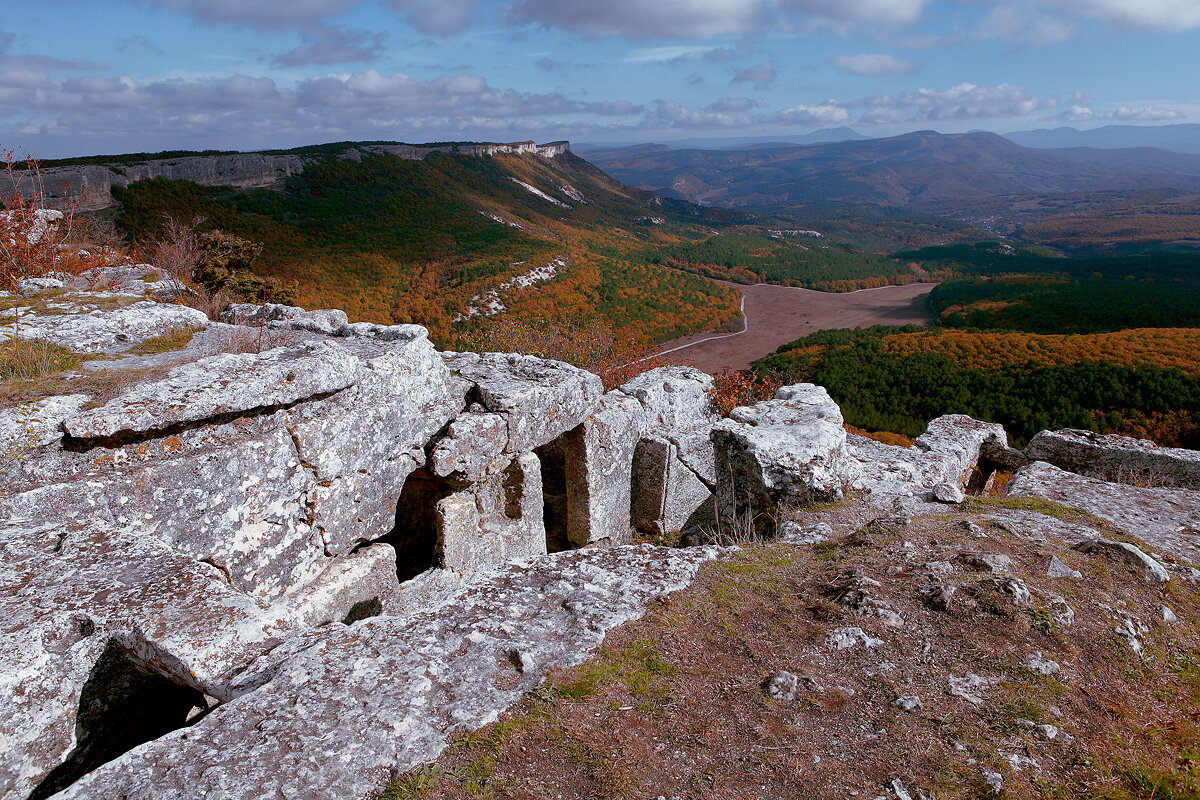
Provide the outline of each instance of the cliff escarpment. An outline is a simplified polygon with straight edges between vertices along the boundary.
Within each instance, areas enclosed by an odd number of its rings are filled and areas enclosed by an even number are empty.
[[[46,199],[56,208],[73,202],[80,211],[100,210],[113,205],[112,186],[125,187],[137,181],[158,178],[187,181],[204,186],[223,186],[244,189],[273,187],[288,177],[301,173],[314,156],[302,151],[289,153],[230,153],[147,159],[136,161],[115,157],[111,163],[90,157],[85,164],[47,167],[41,170]],[[412,145],[400,143],[375,143],[339,148],[338,157],[358,160],[363,153],[385,153],[409,160],[421,160],[434,151],[473,156],[491,156],[501,154],[531,154],[549,158],[570,152],[569,142],[556,142],[540,145],[529,141],[512,143],[459,143],[440,145]]]

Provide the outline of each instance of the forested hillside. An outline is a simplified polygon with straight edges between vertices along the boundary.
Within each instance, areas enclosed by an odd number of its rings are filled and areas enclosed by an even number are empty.
[[[790,344],[755,364],[759,371],[778,373],[786,382],[809,381],[825,386],[841,407],[847,423],[867,430],[919,435],[931,417],[953,412],[1003,424],[1017,445],[1023,443],[1040,430],[1070,427],[1148,437],[1163,444],[1200,447],[1200,365],[1194,355],[1200,351],[1200,329],[1134,330],[1111,334],[1052,336],[1016,333],[985,333],[950,330],[927,331],[909,326],[821,332]]]
[[[299,305],[343,307],[352,318],[385,323],[416,321],[429,327],[436,340],[447,345],[470,338],[487,312],[503,307],[523,319],[570,318],[581,324],[595,317],[642,346],[693,331],[719,327],[737,315],[738,294],[701,277],[658,265],[637,255],[654,246],[702,240],[717,230],[739,230],[756,221],[742,213],[703,208],[625,187],[569,152],[550,158],[530,154],[478,156],[433,152],[420,161],[358,151],[346,158],[344,145],[304,150],[311,163],[276,189],[241,190],[156,179],[113,188],[121,207],[117,222],[135,243],[151,243],[160,235],[165,217],[199,221],[200,229],[221,229],[264,245],[254,270],[292,285]]]

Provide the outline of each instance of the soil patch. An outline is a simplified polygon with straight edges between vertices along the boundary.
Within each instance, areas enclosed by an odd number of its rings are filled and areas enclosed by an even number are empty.
[[[688,364],[711,374],[748,368],[752,362],[774,352],[778,347],[821,330],[879,325],[929,324],[933,318],[927,307],[927,297],[937,283],[918,283],[901,286],[888,286],[845,293],[833,293],[769,284],[746,286],[720,282],[743,291],[744,313],[749,322],[748,330],[743,333],[714,337],[713,333],[701,333],[663,343],[660,348],[664,364]]]
[[[611,633],[597,659],[556,673],[496,723],[456,738],[440,760],[397,779],[382,798],[502,798],[739,800],[900,797],[975,800],[984,798],[1154,800],[1196,797],[1200,789],[1194,758],[1200,741],[1195,587],[1173,578],[1167,586],[1148,582],[1126,562],[1078,552],[1050,533],[1029,537],[1015,534],[993,520],[1020,500],[977,501],[920,519],[864,519],[859,506],[801,515],[802,524],[829,523],[833,537],[814,547],[778,543],[752,547],[705,568],[692,587],[662,600],[642,619]],[[1078,578],[1047,576],[1051,555],[1081,574]],[[1069,510],[1040,502],[1041,511],[1076,519]]]

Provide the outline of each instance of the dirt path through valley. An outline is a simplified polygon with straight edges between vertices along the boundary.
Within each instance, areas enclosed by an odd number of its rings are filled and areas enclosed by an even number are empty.
[[[845,293],[832,293],[766,284],[749,286],[726,284],[743,291],[743,314],[747,322],[747,329],[741,333],[718,335],[702,333],[665,342],[661,347],[662,359],[667,364],[686,364],[711,374],[727,369],[745,369],[753,361],[775,351],[779,346],[820,330],[839,328],[868,327],[874,325],[928,324],[932,318],[926,306],[927,296],[936,284],[925,283],[900,286],[888,286]]]

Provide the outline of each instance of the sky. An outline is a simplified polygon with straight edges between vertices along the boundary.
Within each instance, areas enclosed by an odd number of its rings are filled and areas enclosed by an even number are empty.
[[[947,133],[982,129],[1003,132],[1049,127],[1200,122],[1200,0],[377,0],[7,0],[0,22],[0,146],[44,158],[179,149],[251,150],[350,140],[425,141],[553,141],[622,144],[743,136],[768,139],[846,125],[872,138],[927,128]]]

